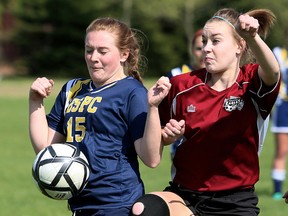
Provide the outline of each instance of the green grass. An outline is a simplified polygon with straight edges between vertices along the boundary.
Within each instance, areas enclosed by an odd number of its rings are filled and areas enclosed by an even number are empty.
[[[0,116],[1,122],[0,126],[1,140],[1,151],[0,166],[1,174],[0,183],[1,187],[0,192],[0,199],[1,215],[6,216],[12,215],[31,216],[70,216],[71,214],[67,209],[66,201],[58,201],[47,198],[40,193],[32,180],[31,171],[32,163],[35,156],[30,143],[28,133],[28,97],[29,87],[33,80],[21,78],[14,78],[12,79],[5,79],[0,82]],[[261,177],[259,182],[256,186],[256,190],[259,196],[259,206],[261,210],[260,216],[283,216],[287,214],[288,210],[288,206],[282,201],[275,201],[271,199],[272,187],[270,176],[272,157],[274,150],[274,143],[272,134],[269,131],[265,143],[260,159],[261,165]],[[146,192],[164,189],[170,179],[170,160],[169,149],[165,148],[164,155],[161,164],[155,169],[151,169],[146,167],[141,164],[141,169],[142,177],[146,186]],[[55,89],[53,96],[47,99],[46,104],[48,109],[52,106],[56,93],[64,82],[64,80],[56,80]],[[153,79],[145,82],[146,86],[151,86],[154,81]],[[284,187],[288,191],[288,183],[286,180]]]

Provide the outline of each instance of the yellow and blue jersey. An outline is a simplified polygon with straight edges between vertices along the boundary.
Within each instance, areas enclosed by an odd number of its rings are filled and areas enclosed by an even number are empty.
[[[276,47],[272,50],[280,66],[281,74],[281,84],[279,94],[273,111],[272,120],[271,132],[278,133],[288,133],[288,52],[286,48]]]
[[[169,79],[175,76],[186,73],[191,72],[193,70],[191,66],[188,64],[183,64],[182,66],[174,68],[170,71],[167,74],[167,76]]]
[[[279,97],[284,100],[288,101],[288,52],[286,48],[276,47],[273,50],[273,52],[280,66],[281,74],[281,79],[282,77],[281,83]]]
[[[87,186],[80,195],[69,200],[69,205],[73,211],[81,209],[101,209],[116,208],[126,206],[131,206],[136,199],[143,195],[144,191],[143,183],[140,177],[138,160],[134,145],[134,141],[143,136],[147,114],[147,89],[139,82],[131,77],[126,77],[125,79],[119,80],[96,89],[91,79],[77,79],[69,81],[65,84],[57,97],[54,105],[51,111],[47,116],[49,127],[66,136],[66,142],[78,146],[83,153],[85,154],[89,161],[91,172]]]

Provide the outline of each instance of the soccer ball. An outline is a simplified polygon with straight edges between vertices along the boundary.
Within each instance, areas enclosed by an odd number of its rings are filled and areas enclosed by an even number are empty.
[[[37,155],[33,163],[32,170],[32,176],[41,192],[48,197],[59,200],[66,200],[74,196],[79,194],[84,188],[87,184],[90,172],[88,161],[84,154],[76,147],[66,143],[64,144],[58,143],[49,146],[40,151]]]

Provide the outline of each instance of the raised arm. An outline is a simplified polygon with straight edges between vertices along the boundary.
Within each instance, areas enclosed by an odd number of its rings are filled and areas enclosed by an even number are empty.
[[[259,25],[258,20],[246,14],[239,16],[239,21],[237,26],[237,30],[240,35],[246,42],[252,51],[255,57],[257,62],[260,66],[258,71],[259,75],[265,84],[269,86],[274,85],[278,81],[280,74],[280,70],[279,65],[272,51],[259,35],[258,33]]]
[[[49,128],[47,123],[45,110],[44,103],[44,99],[50,95],[54,82],[53,80],[49,80],[44,77],[42,78],[37,78],[32,84],[30,88],[29,97],[29,133],[31,142],[34,149],[35,153],[37,153],[41,150],[49,145],[53,142],[63,141],[64,137],[60,134],[53,130]]]
[[[162,155],[163,147],[161,143],[161,128],[160,119],[158,111],[158,107],[161,102],[168,93],[170,89],[171,85],[169,79],[166,77],[161,77],[156,83],[148,92],[148,110],[147,117],[144,134],[142,139],[138,139],[135,143],[135,146],[137,153],[143,162],[145,164],[150,167],[156,167],[160,163]]]

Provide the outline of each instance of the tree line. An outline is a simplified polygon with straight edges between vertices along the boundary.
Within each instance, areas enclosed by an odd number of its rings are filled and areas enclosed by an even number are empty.
[[[230,7],[242,12],[257,8],[267,8],[273,11],[277,17],[277,22],[265,41],[272,47],[278,45],[286,46],[288,43],[286,19],[288,15],[288,0],[256,0],[252,1],[248,0],[176,0],[114,0],[98,1],[84,0],[80,1],[66,0],[0,0],[0,61],[7,61],[26,70],[27,74],[34,76],[46,75],[55,76],[69,76],[77,77],[88,76],[84,59],[84,37],[86,28],[91,21],[98,17],[109,16],[122,20],[138,31],[142,42],[142,53],[148,60],[147,68],[143,68],[143,76],[160,76],[165,74],[172,68],[191,61],[189,50],[189,41],[194,32],[203,26],[207,20],[220,8]]]

